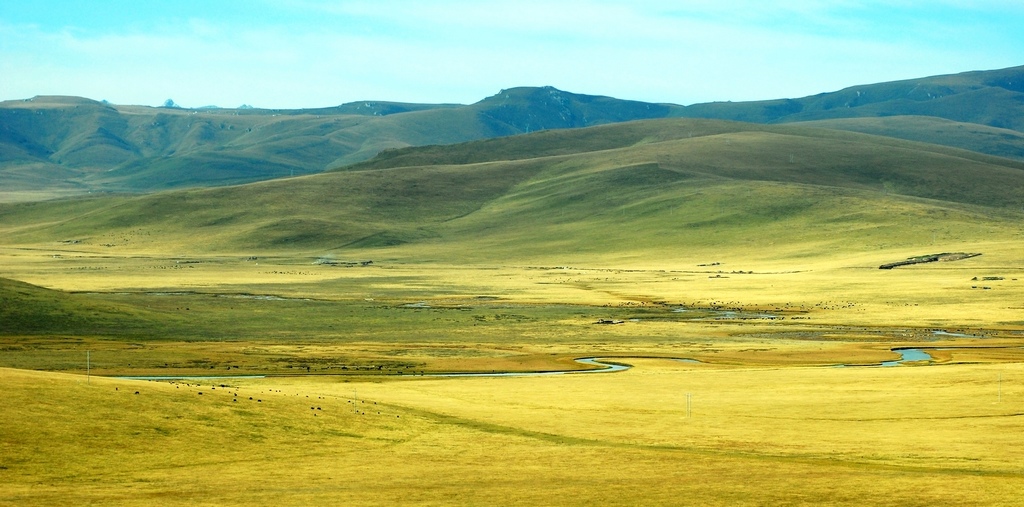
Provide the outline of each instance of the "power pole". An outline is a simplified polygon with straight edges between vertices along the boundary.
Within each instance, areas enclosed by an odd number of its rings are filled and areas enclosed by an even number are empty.
[[[92,383],[91,382],[91,368],[90,351],[87,350],[87,385]]]

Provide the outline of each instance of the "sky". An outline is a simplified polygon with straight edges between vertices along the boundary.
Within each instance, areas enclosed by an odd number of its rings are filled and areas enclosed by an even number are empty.
[[[1024,65],[1024,2],[1017,0],[888,0],[782,1],[726,0],[665,1],[651,0],[543,0],[505,1],[421,0],[0,0],[0,100],[24,99],[39,95],[75,95],[119,104],[162,105],[168,98],[185,107],[250,105],[267,108],[324,107],[363,100],[470,104],[515,86],[551,86],[571,92],[653,102],[681,104],[801,97],[862,84]]]

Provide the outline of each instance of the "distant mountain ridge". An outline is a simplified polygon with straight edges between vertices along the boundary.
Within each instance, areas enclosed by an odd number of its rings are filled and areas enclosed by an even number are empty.
[[[876,84],[853,86],[835,92],[818,94],[804,98],[732,103],[719,102],[695,105],[684,108],[681,116],[697,118],[710,118],[759,123],[783,123],[842,118],[898,116],[931,116],[959,122],[972,123],[1024,132],[1024,65],[1005,69],[989,71],[977,71]]]
[[[948,145],[1004,157],[1024,159],[1024,66],[859,86],[802,98],[752,102],[721,102],[686,106],[640,102],[566,92],[550,87],[514,87],[470,105],[360,101],[327,108],[288,110],[249,108],[227,109],[192,109],[115,105],[77,97],[38,97],[26,100],[0,102],[0,187],[8,191],[35,190],[143,192],[170,188],[225,185],[319,172],[370,159],[383,150],[413,146],[449,144],[556,129],[578,128],[620,122],[677,117],[719,119],[757,123],[819,122],[817,126]]]

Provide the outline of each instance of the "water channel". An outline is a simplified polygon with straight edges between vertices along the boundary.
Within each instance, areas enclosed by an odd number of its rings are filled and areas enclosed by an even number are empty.
[[[594,357],[588,358],[579,358],[574,360],[581,364],[600,367],[599,369],[581,370],[559,370],[540,372],[463,372],[441,373],[422,374],[421,376],[435,377],[511,377],[534,376],[580,374],[607,373],[623,371],[632,368],[628,365],[615,363],[603,362],[598,358]]]
[[[631,368],[631,366],[623,364],[604,362],[595,357],[574,359],[577,363],[600,368],[585,370],[558,370],[539,372],[458,372],[409,374],[403,376],[436,377],[512,377],[558,375],[577,374],[607,373],[623,371]],[[115,378],[131,380],[166,381],[173,380],[210,380],[233,379],[259,379],[266,378],[266,375],[204,376],[171,375],[167,376],[119,376]]]
[[[900,348],[898,349],[892,349],[892,351],[900,354],[901,358],[897,360],[887,361],[880,363],[880,366],[885,367],[889,367],[896,366],[903,363],[921,361],[929,361],[933,359],[933,357],[922,349],[914,348]]]
[[[528,377],[558,375],[590,374],[619,372],[631,369],[630,365],[608,362],[597,357],[575,358],[576,362],[584,365],[597,367],[596,369],[578,370],[558,370],[535,372],[457,372],[412,374],[403,376],[462,378],[471,377]],[[837,368],[854,367],[892,367],[907,363],[933,360],[933,356],[923,349],[919,348],[893,348],[892,351],[900,355],[900,359],[871,364],[840,364],[832,366]],[[231,379],[257,379],[266,378],[266,375],[206,376],[195,376],[181,375],[179,376],[126,376],[114,377],[119,379],[160,381],[175,380],[208,380]],[[705,364],[701,361],[689,358],[664,358],[675,361],[690,364]],[[950,350],[946,348],[939,350]]]

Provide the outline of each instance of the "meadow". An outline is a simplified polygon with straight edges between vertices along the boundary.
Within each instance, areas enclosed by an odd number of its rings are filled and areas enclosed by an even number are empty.
[[[78,330],[4,336],[4,398],[0,502],[12,505],[280,504],[543,504],[860,505],[1015,504],[1024,481],[1019,441],[1024,420],[1024,327],[1012,302],[1024,295],[1005,257],[990,249],[978,258],[885,271],[869,265],[744,275],[719,273],[721,265],[651,270],[548,266],[374,265],[345,268],[283,257],[255,261],[210,258],[181,267],[172,260],[50,257],[7,251],[5,266],[32,282],[61,289],[18,288],[54,305],[51,311],[83,318]],[[634,366],[626,372],[528,377],[457,378],[429,376],[434,373],[586,369],[572,359],[594,355]],[[866,366],[898,358],[891,349],[901,346],[927,347],[934,360],[893,367]],[[112,378],[127,375],[267,376],[147,381]],[[998,272],[1006,276],[987,290],[970,288],[972,278]]]
[[[1024,480],[1024,327],[1018,163],[949,149],[830,131],[676,121],[534,135],[532,148],[520,139],[398,152],[351,170],[237,187],[0,205],[0,493],[4,505],[464,504],[919,505],[1017,505]],[[632,367],[626,371],[528,376],[445,376],[454,373],[543,372],[600,369],[574,361],[589,356]],[[946,252],[982,255],[880,270],[881,264]],[[903,347],[925,350],[929,358],[888,367]]]
[[[757,367],[697,365],[654,359],[628,360],[635,368],[622,373],[521,378],[430,378],[380,379],[325,377],[146,382],[1,369],[6,401],[20,410],[5,411],[2,501],[13,506],[64,503],[124,505],[266,504],[297,505],[320,502],[366,505],[390,502],[401,504],[637,504],[750,505],[778,504],[883,505],[1016,505],[1022,483],[1019,439],[1024,375],[1017,356],[1012,363],[883,368]]]

